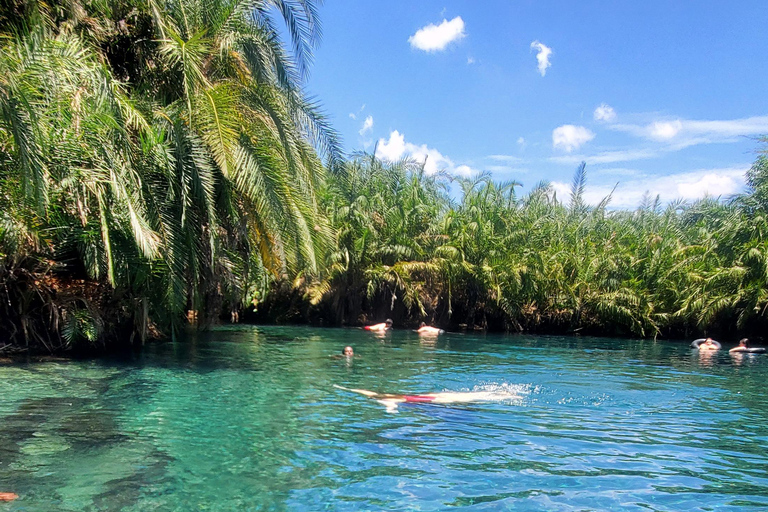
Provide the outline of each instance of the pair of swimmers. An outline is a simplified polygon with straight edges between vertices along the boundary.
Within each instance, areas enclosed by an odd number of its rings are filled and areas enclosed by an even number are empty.
[[[366,330],[377,332],[384,332],[392,329],[393,323],[391,319],[387,319],[385,322],[362,327]],[[419,328],[416,332],[423,335],[436,335],[444,333],[445,331],[436,327],[428,326],[423,322],[422,322]]]
[[[721,344],[711,338],[707,338],[702,340],[697,340],[692,343],[693,348],[696,348],[701,351],[707,351],[711,352],[719,350],[721,348]],[[753,347],[749,347],[749,341],[747,337],[740,340],[740,341],[738,346],[729,350],[729,353],[733,354],[746,353],[760,353],[765,352],[765,348]]]

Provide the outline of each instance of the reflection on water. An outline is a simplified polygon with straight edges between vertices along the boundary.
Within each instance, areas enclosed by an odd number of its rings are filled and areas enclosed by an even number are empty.
[[[394,332],[379,336],[359,330],[240,327],[202,334],[183,342],[150,345],[145,353],[128,360],[0,365],[0,491],[14,491],[22,498],[0,506],[0,511],[291,510],[638,510],[739,510],[768,507],[768,400],[765,392],[768,356],[731,357],[724,351],[703,357],[683,343],[602,339],[448,334],[426,343],[413,332]],[[441,391],[514,392],[520,399],[459,405],[400,404],[399,414],[388,414],[376,401],[334,388],[333,384],[382,392],[415,394]],[[345,344],[355,347],[354,358],[334,358]]]

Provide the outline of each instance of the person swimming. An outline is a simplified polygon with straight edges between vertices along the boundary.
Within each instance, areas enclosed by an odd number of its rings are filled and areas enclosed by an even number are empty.
[[[749,347],[748,346],[748,338],[744,338],[739,341],[739,346],[733,348],[729,350],[729,353],[733,353],[748,352]]]
[[[446,331],[435,327],[427,326],[425,322],[421,322],[419,329],[415,331],[421,335],[437,335],[442,334]]]
[[[507,391],[487,391],[465,392],[441,392],[409,395],[403,394],[394,394],[380,393],[363,389],[346,388],[338,385],[334,385],[336,388],[360,394],[376,400],[380,403],[385,406],[388,412],[396,412],[399,404],[404,403],[424,403],[445,404],[468,403],[478,402],[497,401],[520,398],[518,394]]]
[[[697,348],[701,351],[716,351],[720,349],[720,344],[716,342],[711,338],[706,338],[703,342],[698,344]]]
[[[365,330],[381,332],[393,329],[392,328],[393,323],[391,319],[386,319],[385,322],[372,325],[368,326],[364,326]]]
[[[760,347],[750,347],[748,338],[744,338],[739,341],[739,346],[733,348],[729,350],[729,353],[736,355],[744,353],[756,354],[759,353],[765,353],[767,349]]]
[[[352,347],[351,346],[347,346],[343,348],[342,353],[343,356],[350,357],[354,356],[354,352]]]
[[[9,492],[0,492],[0,501],[13,501],[19,498],[17,494]]]

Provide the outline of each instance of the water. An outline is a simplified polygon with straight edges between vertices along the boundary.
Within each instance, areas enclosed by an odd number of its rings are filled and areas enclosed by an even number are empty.
[[[243,327],[202,334],[184,343],[155,344],[131,360],[67,361],[0,366],[0,491],[15,491],[21,499],[0,506],[0,511],[373,510],[493,510],[540,511],[627,510],[631,511],[748,510],[768,507],[768,400],[768,356],[732,359],[726,352],[702,359],[682,343],[606,339],[446,334],[436,342],[421,342],[414,333],[401,331],[381,336],[358,330]],[[337,384],[386,392],[422,393],[434,391],[516,391],[518,399],[459,405],[403,404],[392,414],[376,401],[332,387]],[[330,357],[350,343],[358,355],[351,360]]]

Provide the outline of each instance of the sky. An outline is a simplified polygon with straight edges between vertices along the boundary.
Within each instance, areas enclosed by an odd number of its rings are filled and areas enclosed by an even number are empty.
[[[456,177],[488,172],[498,181],[519,181],[521,195],[542,181],[550,181],[561,199],[567,197],[575,169],[584,160],[587,164],[586,201],[596,203],[613,191],[611,205],[616,208],[636,208],[646,192],[666,202],[678,199],[693,200],[709,195],[724,198],[745,190],[745,172],[765,146],[755,138],[768,133],[768,6],[764,2],[576,1],[485,1],[328,0],[318,9],[324,33],[306,84],[307,92],[318,100],[342,138],[345,152],[368,151],[391,161],[408,155],[425,163],[426,172],[444,171]]]

